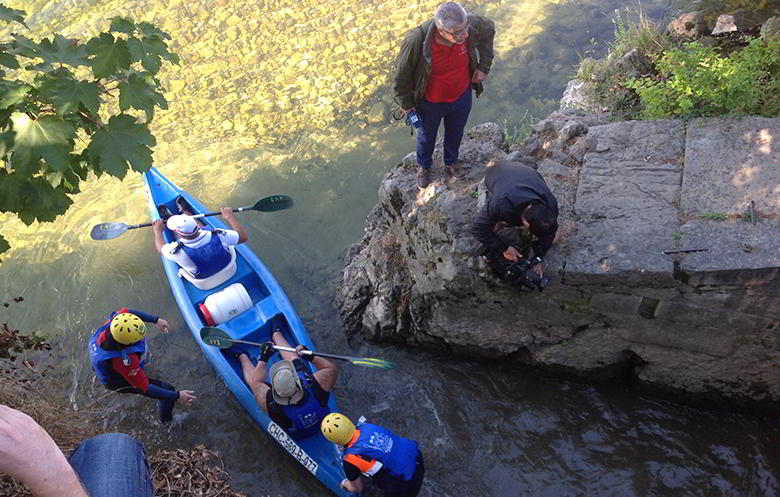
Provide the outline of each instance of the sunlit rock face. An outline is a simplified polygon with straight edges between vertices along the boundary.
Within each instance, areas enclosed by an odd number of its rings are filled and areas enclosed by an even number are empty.
[[[380,202],[367,219],[365,236],[347,255],[338,304],[347,328],[373,339],[431,346],[455,354],[464,353],[506,357],[547,368],[592,377],[634,379],[647,386],[708,399],[748,400],[775,410],[780,399],[780,297],[780,151],[776,145],[780,120],[762,118],[643,121],[603,124],[603,117],[558,111],[537,125],[524,153],[509,150],[498,127],[489,123],[470,130],[460,152],[468,173],[464,180],[446,179],[437,155],[431,186],[419,192],[414,183],[414,154],[385,176],[380,187]],[[495,278],[476,253],[479,244],[468,232],[484,197],[482,180],[488,161],[508,158],[536,164],[560,202],[559,235],[547,259],[547,272],[555,281],[542,293],[521,293]],[[670,254],[663,251],[705,249],[710,251]]]

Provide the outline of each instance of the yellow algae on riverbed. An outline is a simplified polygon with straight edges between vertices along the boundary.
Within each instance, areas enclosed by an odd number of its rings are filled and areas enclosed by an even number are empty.
[[[154,150],[155,163],[179,185],[189,190],[208,178],[209,192],[195,192],[211,205],[222,203],[257,167],[280,169],[280,175],[306,174],[311,160],[336,160],[343,154],[368,146],[382,135],[392,103],[390,81],[401,38],[406,31],[431,17],[440,0],[352,2],[331,0],[225,1],[188,2],[179,0],[100,0],[87,2],[74,0],[7,0],[7,6],[25,10],[31,33],[19,25],[7,26],[0,37],[7,40],[12,29],[36,40],[56,32],[84,40],[108,28],[110,17],[123,16],[154,23],[171,35],[170,48],[181,56],[181,66],[165,63],[159,74],[170,109],[156,112],[151,127],[158,143]],[[118,194],[118,181],[109,178],[91,179],[74,198],[75,206],[53,224],[36,224],[28,228],[12,216],[0,215],[3,233],[13,247],[7,258],[47,237],[47,250],[38,251],[38,262],[79,249],[88,239],[89,226],[99,221],[143,222],[147,217],[138,181],[129,175]],[[496,39],[497,59],[528,39],[544,15],[544,7],[554,2],[509,2],[481,1],[466,4],[468,9],[496,19],[500,31]],[[381,102],[382,122],[371,121],[371,108]],[[507,74],[492,75],[494,86],[510,78]]]

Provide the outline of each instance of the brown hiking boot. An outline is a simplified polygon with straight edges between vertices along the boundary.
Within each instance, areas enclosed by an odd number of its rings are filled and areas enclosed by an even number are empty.
[[[416,179],[417,186],[419,189],[423,189],[427,188],[430,182],[431,174],[430,168],[424,168],[419,165],[417,168]]]
[[[456,161],[456,163],[450,164],[445,164],[445,168],[448,175],[453,177],[457,179],[461,179],[465,177],[465,172],[460,165],[463,164],[459,161]]]

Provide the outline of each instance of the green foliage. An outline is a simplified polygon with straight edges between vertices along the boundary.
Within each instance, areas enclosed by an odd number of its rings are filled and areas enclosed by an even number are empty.
[[[0,5],[0,20],[8,22],[17,22],[27,27],[24,21],[25,12],[20,10],[9,8],[1,4]],[[4,250],[0,250],[1,253]]]
[[[719,221],[723,221],[728,219],[728,215],[726,213],[718,212],[714,212],[710,213],[705,213],[700,216],[704,219]]]
[[[152,165],[152,152],[149,147],[153,146],[157,143],[146,126],[135,122],[133,117],[125,114],[121,114],[110,118],[108,125],[102,127],[93,135],[92,140],[87,149],[90,159],[95,163],[100,165],[101,170],[119,178],[123,178],[128,168],[128,164],[137,170],[148,170]]]
[[[616,59],[635,49],[642,55],[654,60],[674,45],[672,40],[664,28],[645,15],[641,8],[634,13],[629,7],[621,10],[616,10],[613,19],[615,41],[610,46],[610,55],[612,59]],[[637,20],[632,20],[633,16]]]
[[[696,42],[687,43],[683,47],[670,50],[655,64],[660,75],[636,79],[628,84],[639,94],[643,107],[642,116],[646,118],[686,117],[709,116],[734,113],[773,116],[779,115],[780,107],[777,96],[780,91],[780,41],[767,42],[755,38],[747,47],[727,58],[720,55],[715,49]]]
[[[639,103],[636,93],[626,85],[631,78],[631,68],[619,62],[624,55],[636,50],[635,60],[644,60],[650,65],[661,56],[663,52],[673,46],[672,39],[663,28],[647,17],[641,9],[635,10],[626,8],[616,10],[612,20],[614,27],[614,41],[610,44],[608,56],[601,60],[595,60],[591,58],[581,58],[576,78],[587,82],[585,89],[590,100],[599,107],[609,109],[615,119],[634,119],[639,112]]]
[[[52,221],[72,204],[70,195],[79,191],[79,184],[91,172],[123,178],[129,169],[145,172],[152,164],[152,147],[157,143],[149,130],[155,108],[166,109],[167,105],[157,75],[164,60],[177,65],[180,59],[168,50],[169,35],[151,24],[115,16],[108,31],[83,42],[57,34],[38,42],[15,32],[7,42],[0,42],[0,65],[16,72],[6,74],[0,71],[0,155],[6,167],[0,168],[0,212],[14,212],[26,225],[36,221]],[[0,5],[0,20],[24,24],[24,12]],[[0,253],[9,248],[6,240],[0,236]]]
[[[504,126],[505,140],[508,145],[523,145],[533,129],[533,124],[539,120],[537,119],[526,110],[523,115],[510,121],[505,119],[504,122]]]
[[[129,69],[131,58],[127,43],[124,39],[118,38],[114,38],[110,33],[101,33],[100,36],[89,41],[86,48],[90,56],[89,60],[94,74],[96,78],[106,78],[112,75],[121,69],[124,70]]]

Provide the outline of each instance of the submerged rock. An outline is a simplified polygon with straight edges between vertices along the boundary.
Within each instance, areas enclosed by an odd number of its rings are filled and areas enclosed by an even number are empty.
[[[390,171],[381,182],[378,204],[368,217],[364,238],[349,251],[337,303],[347,328],[373,339],[429,346],[449,352],[506,357],[548,369],[601,378],[633,378],[645,385],[716,399],[745,400],[777,408],[780,397],[780,338],[780,254],[776,251],[780,243],[780,152],[770,141],[780,134],[780,119],[757,118],[642,121],[604,124],[601,116],[581,116],[564,110],[539,123],[526,148],[535,156],[512,156],[535,165],[557,197],[561,208],[559,234],[545,264],[554,281],[543,293],[522,293],[496,278],[477,254],[478,243],[470,233],[471,224],[484,200],[483,176],[492,161],[507,159],[507,147],[497,125],[483,124],[469,131],[460,152],[468,175],[462,181],[445,178],[438,148],[431,186],[419,192],[415,186],[413,154]],[[664,250],[706,249],[710,251],[665,255]]]

